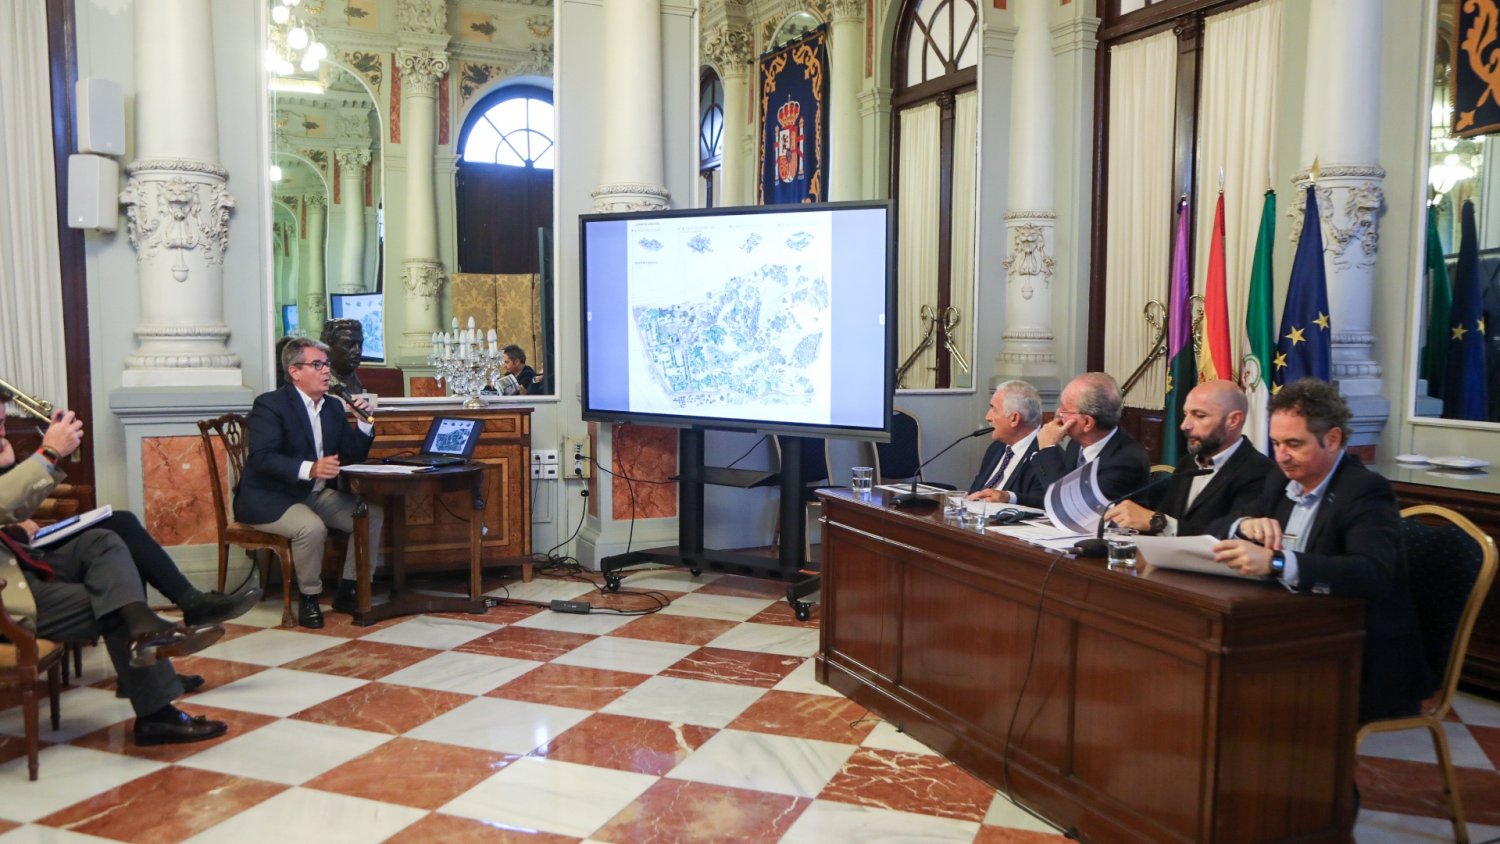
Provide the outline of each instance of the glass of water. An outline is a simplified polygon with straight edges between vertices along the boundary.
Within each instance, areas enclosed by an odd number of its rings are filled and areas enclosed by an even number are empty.
[[[1106,533],[1105,538],[1107,546],[1107,556],[1109,568],[1114,569],[1135,570],[1137,563],[1138,548],[1135,539],[1136,531],[1125,529],[1112,529]]]
[[[872,492],[874,471],[873,467],[856,466],[851,468],[851,489],[856,496],[863,498],[869,498]]]
[[[967,494],[960,492],[951,492],[946,494],[945,499],[945,515],[954,516],[961,514],[967,511]]]

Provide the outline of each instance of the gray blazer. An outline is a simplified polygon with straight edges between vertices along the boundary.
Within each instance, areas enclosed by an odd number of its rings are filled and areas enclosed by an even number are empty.
[[[0,476],[0,526],[15,524],[28,518],[65,477],[65,473],[41,458],[32,457],[21,461],[9,471]],[[8,549],[0,546],[0,579],[4,579],[7,585],[0,593],[6,611],[14,618],[22,623],[33,622],[37,613],[36,604],[20,563]]]

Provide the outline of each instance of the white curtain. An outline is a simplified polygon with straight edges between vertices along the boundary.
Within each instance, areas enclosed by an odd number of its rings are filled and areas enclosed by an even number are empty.
[[[1252,265],[1266,188],[1271,187],[1271,174],[1275,173],[1276,94],[1281,34],[1282,0],[1266,0],[1206,19],[1199,104],[1198,188],[1194,208],[1199,235],[1195,257],[1195,291],[1202,294],[1206,283],[1210,236],[1219,186],[1219,171],[1223,168],[1225,208],[1225,269],[1231,356],[1237,360],[1241,354]],[[1289,257],[1277,269],[1279,274],[1289,270]]]
[[[978,133],[978,106],[977,91],[967,91],[958,95],[955,101],[951,257],[952,274],[950,282],[951,302],[961,316],[952,343],[972,368],[974,364],[973,345],[976,317],[974,300]],[[951,383],[954,387],[972,385],[972,371],[966,376],[955,360],[950,358]]]
[[[1177,185],[1173,184],[1174,109],[1176,80],[1177,38],[1172,32],[1166,32],[1110,49],[1107,228],[1105,279],[1108,301],[1105,323],[1105,370],[1123,382],[1148,355],[1156,333],[1144,319],[1144,307],[1152,298],[1167,304]],[[1164,407],[1165,361],[1152,368],[1125,398],[1126,405],[1149,408]]]
[[[53,153],[46,6],[39,2],[0,3],[0,111],[6,127],[0,134],[0,195],[7,199],[0,203],[0,302],[0,377],[22,390],[65,406],[67,396]]]
[[[923,304],[936,308],[938,284],[937,274],[938,252],[940,111],[936,102],[900,111],[900,155],[898,207],[898,298],[899,320],[897,365],[903,363],[921,341],[924,331],[920,312]],[[929,346],[909,370],[904,380],[905,388],[931,388],[935,386],[935,350]]]

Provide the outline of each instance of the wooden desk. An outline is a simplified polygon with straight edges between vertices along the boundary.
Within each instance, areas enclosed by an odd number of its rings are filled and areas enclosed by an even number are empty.
[[[825,505],[822,630],[817,677],[1082,839],[1097,842],[1175,842],[1348,841],[1353,820],[1354,745],[1363,627],[1363,604],[1353,600],[1295,595],[1269,584],[1150,569],[1134,575],[1109,571],[1102,560],[1074,560],[1002,537],[958,529],[937,512],[909,512],[887,507],[881,494],[864,503],[840,491],[819,491]]]
[[[486,611],[480,583],[483,514],[485,510],[485,466],[477,461],[416,474],[366,474],[347,472],[343,474],[345,489],[361,499],[384,498],[387,519],[392,527],[392,546],[388,558],[392,580],[390,601],[372,607],[368,512],[366,507],[356,507],[353,533],[356,553],[357,610],[353,615],[356,624],[364,626],[397,615],[431,612],[467,612],[482,614]],[[468,492],[472,506],[468,521],[469,595],[467,599],[410,592],[405,587],[406,561],[406,498],[419,495],[432,496],[456,491]]]

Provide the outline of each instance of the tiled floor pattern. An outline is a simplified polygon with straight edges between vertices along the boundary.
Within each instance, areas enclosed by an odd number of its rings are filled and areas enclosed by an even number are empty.
[[[39,783],[27,783],[17,700],[0,698],[0,844],[19,842],[471,842],[961,842],[1025,844],[1065,840],[992,789],[813,679],[818,622],[798,623],[780,598],[780,583],[664,570],[629,576],[624,588],[658,590],[673,602],[657,615],[565,615],[527,606],[499,606],[483,616],[426,615],[359,628],[332,612],[323,631],[277,629],[279,602],[267,602],[233,624],[222,642],[177,666],[209,678],[204,690],[183,700],[184,707],[231,723],[227,737],[202,744],[137,749],[130,741],[131,710],[118,698],[101,648],[89,649],[81,683],[63,694],[63,730],[46,734]],[[1451,841],[1429,742],[1416,732],[1374,737],[1363,748],[1359,772],[1364,807],[1356,832],[1359,842]],[[1500,704],[1465,695],[1448,727],[1475,842],[1500,836]],[[575,579],[495,584],[491,594],[527,600],[578,599],[627,610],[649,604],[639,596],[603,595]]]

